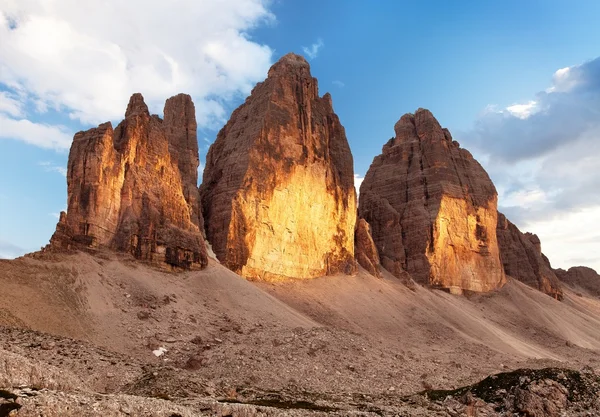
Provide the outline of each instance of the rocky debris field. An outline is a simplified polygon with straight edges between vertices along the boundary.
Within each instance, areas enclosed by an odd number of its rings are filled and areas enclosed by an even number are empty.
[[[600,377],[590,366],[579,371],[558,368],[524,369],[492,375],[479,382],[450,390],[433,389],[424,374],[422,387],[409,394],[402,384],[400,374],[395,376],[397,388],[391,385],[384,390],[377,384],[381,382],[362,365],[351,366],[356,382],[352,383],[332,366],[320,373],[330,386],[311,391],[305,389],[306,384],[277,382],[278,366],[271,367],[266,361],[259,361],[262,372],[252,366],[255,381],[236,378],[231,365],[234,355],[207,354],[223,344],[222,340],[203,341],[196,339],[189,342],[198,346],[198,352],[189,356],[169,351],[163,356],[172,355],[171,360],[140,361],[132,357],[95,347],[88,343],[22,329],[0,328],[0,416],[68,416],[72,415],[107,416],[182,416],[205,415],[236,416],[319,415],[394,416],[499,416],[516,415],[539,416],[591,416],[600,411]],[[294,334],[269,342],[274,350],[286,346],[282,353],[309,361],[320,355],[330,356],[330,362],[337,360],[330,347],[342,341],[328,340],[320,331]],[[289,361],[287,370],[301,380],[302,373],[293,372],[306,367]],[[265,383],[268,374],[275,380],[270,384]],[[373,363],[373,368],[381,372],[380,364]],[[211,376],[216,367],[222,367],[221,371]],[[383,366],[390,366],[390,362],[384,361]]]
[[[229,416],[327,415],[348,416],[424,416],[513,415],[527,409],[557,411],[556,416],[597,414],[597,375],[600,371],[597,299],[567,291],[562,303],[518,282],[510,282],[494,294],[458,296],[417,286],[408,289],[402,281],[385,273],[379,279],[365,272],[356,275],[280,283],[250,283],[213,262],[205,270],[170,274],[110,252],[68,254],[52,254],[0,262],[4,274],[0,274],[0,409],[5,415],[116,416]],[[501,376],[518,369],[542,374],[526,374],[524,379]],[[483,391],[494,374],[503,383]],[[499,400],[505,392],[509,403]],[[572,385],[579,378],[586,384]]]

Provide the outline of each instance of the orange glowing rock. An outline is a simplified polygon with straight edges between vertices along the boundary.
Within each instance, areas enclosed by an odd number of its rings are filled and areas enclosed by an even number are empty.
[[[78,245],[93,247],[106,247],[133,254],[136,258],[188,268],[206,266],[207,256],[203,235],[203,222],[200,210],[197,185],[198,149],[196,134],[195,110],[190,96],[181,94],[168,100],[164,109],[165,120],[150,114],[141,94],[134,94],[131,98],[123,121],[113,130],[110,122],[75,135],[69,155],[67,178],[68,192],[68,208],[66,213],[62,213],[57,229],[51,240],[51,248],[67,248]]]

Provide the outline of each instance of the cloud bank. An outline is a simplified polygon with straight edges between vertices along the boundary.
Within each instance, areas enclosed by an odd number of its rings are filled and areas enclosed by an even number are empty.
[[[500,209],[521,228],[538,233],[550,258],[560,266],[574,265],[577,259],[587,259],[592,267],[600,268],[600,230],[597,225],[600,208],[600,112],[600,58],[579,65],[560,69],[555,72],[550,87],[525,103],[516,103],[501,110],[491,105],[481,115],[472,131],[463,133],[460,140],[479,155],[498,188]],[[581,252],[579,257],[565,248],[569,244]],[[586,236],[585,243],[579,242],[582,235]]]
[[[142,92],[151,110],[160,113],[166,98],[180,92],[189,93],[195,100],[199,126],[213,127],[222,122],[225,116],[225,105],[229,100],[249,93],[255,82],[263,79],[271,63],[272,49],[253,41],[249,34],[252,29],[275,19],[267,8],[268,0],[182,0],[177,3],[141,0],[89,2],[75,0],[51,1],[36,0],[18,1],[3,0],[0,5],[0,91],[0,109],[3,128],[8,121],[12,138],[24,140],[33,135],[32,129],[43,129],[44,125],[35,127],[25,117],[27,111],[42,114],[50,108],[86,125],[93,125],[109,120],[121,120],[129,96],[134,92]],[[69,147],[61,127],[45,131],[46,139],[30,140],[32,144],[48,147]]]

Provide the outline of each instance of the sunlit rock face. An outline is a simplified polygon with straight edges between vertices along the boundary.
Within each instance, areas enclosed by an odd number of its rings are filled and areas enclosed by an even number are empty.
[[[380,260],[377,248],[372,238],[369,224],[363,219],[359,219],[356,224],[355,233],[355,256],[358,263],[372,275],[378,277],[382,276],[379,270]]]
[[[419,283],[449,290],[454,293],[461,293],[465,290],[481,292],[491,291],[502,286],[505,282],[496,236],[497,214],[497,192],[489,177],[478,162],[452,138],[448,130],[443,129],[428,110],[420,109],[414,114],[405,114],[395,125],[395,136],[383,147],[382,154],[375,158],[360,188],[359,216],[369,222],[372,228],[372,235],[380,256],[382,266],[398,277],[405,270]]]
[[[68,192],[68,210],[62,214],[56,232],[51,240],[51,247],[69,247],[77,243],[93,247],[102,246],[133,254],[136,258],[185,268],[206,266],[207,258],[202,229],[203,225],[197,187],[198,149],[194,106],[190,96],[181,94],[168,100],[164,108],[165,120],[150,114],[141,94],[135,94],[131,97],[124,119],[114,130],[110,122],[75,135],[69,155],[67,178]]]
[[[339,272],[352,273],[356,268],[354,260],[354,230],[356,219],[356,197],[353,182],[353,161],[344,130],[333,110],[330,94],[319,98],[317,80],[311,76],[309,64],[300,56],[288,53],[270,69],[266,80],[255,87],[245,103],[235,110],[209,150],[200,189],[207,236],[218,259],[230,269],[250,279],[274,280],[286,277],[311,278]]]
[[[541,242],[537,235],[529,233],[523,233],[501,213],[499,215],[497,233],[500,250],[500,254],[506,274],[527,284],[559,300],[563,299],[563,294],[562,287],[559,280],[551,266],[549,260],[541,251]]]

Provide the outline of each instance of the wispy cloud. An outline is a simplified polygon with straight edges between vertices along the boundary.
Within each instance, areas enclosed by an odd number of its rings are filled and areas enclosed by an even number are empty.
[[[12,259],[25,254],[27,250],[4,240],[0,240],[0,259]]]
[[[334,80],[332,83],[336,86],[340,88],[343,88],[345,85],[345,83],[339,80]]]
[[[67,127],[59,125],[52,125],[34,122],[26,119],[16,119],[0,113],[0,139],[13,139],[22,141],[39,147],[58,150],[64,150],[69,149],[73,135]]]
[[[16,94],[5,91],[0,91],[0,113],[4,113],[12,117],[24,117],[23,104],[18,98]]]
[[[48,215],[58,220],[60,219],[60,212],[51,212],[53,213],[48,213]],[[61,211],[67,212],[67,206],[65,205],[63,209]]]
[[[51,162],[45,161],[44,162],[40,162],[39,165],[43,167],[45,171],[58,173],[61,175],[66,177],[67,173],[67,169],[65,167],[57,165]]]
[[[311,60],[312,60],[318,57],[319,51],[324,47],[324,43],[322,39],[320,37],[316,42],[309,46],[310,47],[303,46],[302,49],[306,56]]]

